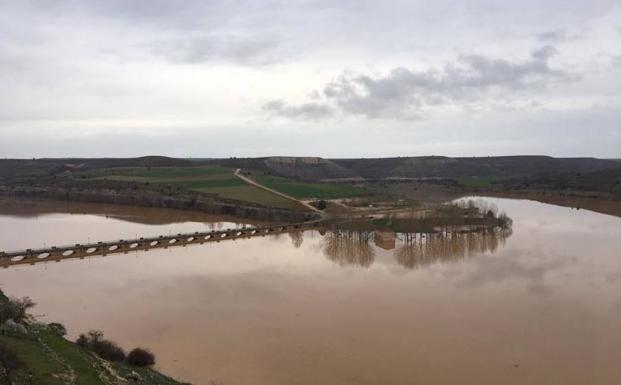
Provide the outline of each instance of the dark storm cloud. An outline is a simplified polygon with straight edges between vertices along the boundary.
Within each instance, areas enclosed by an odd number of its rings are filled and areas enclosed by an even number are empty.
[[[406,119],[419,118],[419,107],[478,100],[486,97],[489,92],[511,93],[545,87],[550,82],[561,79],[566,80],[573,77],[567,72],[549,67],[549,60],[559,52],[552,46],[544,46],[532,52],[529,58],[525,60],[494,59],[474,54],[460,55],[455,63],[447,64],[443,68],[418,71],[400,67],[392,70],[386,75],[377,77],[346,73],[325,86],[323,90],[326,107],[333,105],[346,114],[362,115],[368,118],[389,118]],[[286,112],[298,108],[282,104],[278,110],[271,110],[272,113],[282,112],[283,117],[296,117]]]

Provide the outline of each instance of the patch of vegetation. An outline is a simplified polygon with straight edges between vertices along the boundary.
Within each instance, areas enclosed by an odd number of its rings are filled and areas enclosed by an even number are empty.
[[[155,355],[148,350],[140,348],[135,348],[127,355],[126,362],[131,365],[143,367],[155,365]]]
[[[190,190],[203,191],[208,191],[212,188],[225,187],[244,186],[247,185],[244,181],[234,176],[230,178],[222,178],[214,179],[196,180],[179,182],[173,183],[183,187]]]
[[[193,167],[176,167],[132,168],[118,168],[98,169],[90,171],[86,174],[89,178],[119,181],[148,183],[169,188],[215,194],[223,198],[256,203],[269,206],[282,208],[301,209],[299,205],[277,195],[248,184],[233,174],[233,170],[218,166],[195,166]]]
[[[81,334],[75,343],[83,349],[91,350],[101,358],[107,361],[114,362],[122,362],[126,360],[126,355],[123,349],[113,342],[103,338],[103,332],[93,330],[85,334]]]
[[[303,208],[297,203],[272,193],[251,185],[245,184],[238,186],[233,186],[211,187],[198,190],[203,192],[214,193],[224,198],[234,199],[242,201],[252,202],[274,207],[297,209]]]
[[[471,188],[484,188],[489,187],[499,179],[494,176],[463,176],[458,178],[457,179],[457,183],[461,186]]]
[[[302,182],[280,177],[261,175],[250,175],[255,181],[265,186],[296,198],[335,199],[360,196],[366,194],[366,190],[361,187],[349,184],[323,183],[312,183]]]
[[[201,177],[231,173],[232,170],[217,166],[197,166],[193,167],[124,167],[96,169],[83,173],[88,177],[122,176],[132,178],[146,178],[154,180],[195,177]]]

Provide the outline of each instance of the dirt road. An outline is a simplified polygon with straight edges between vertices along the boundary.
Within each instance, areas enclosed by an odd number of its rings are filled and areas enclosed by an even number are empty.
[[[324,213],[320,210],[306,202],[300,200],[291,196],[270,188],[260,184],[253,180],[241,174],[241,169],[236,169],[234,174],[239,178],[245,182],[259,188],[277,195],[289,200],[296,202],[301,205],[313,211],[324,215]]]

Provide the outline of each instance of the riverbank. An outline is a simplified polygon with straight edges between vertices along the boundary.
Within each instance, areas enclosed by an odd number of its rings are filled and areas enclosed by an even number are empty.
[[[44,199],[62,201],[100,203],[140,207],[152,207],[191,211],[217,215],[223,215],[261,221],[284,222],[302,222],[315,219],[316,214],[307,211],[267,207],[239,201],[215,198],[205,194],[186,192],[176,192],[172,194],[168,194],[143,188],[139,189],[122,183],[107,184],[106,186],[93,186],[85,187],[68,185],[64,186],[0,186],[0,197],[18,199]]]
[[[0,337],[0,350],[6,353],[0,354],[0,384],[25,385],[122,385],[130,383],[137,383],[147,385],[181,385],[181,383],[148,367],[131,366],[124,363],[111,363],[103,360],[92,352],[82,348],[70,341],[66,340],[53,324],[43,324],[31,319],[25,322],[17,323],[8,320],[1,326],[2,330]],[[0,289],[0,310],[4,309],[10,301]],[[7,367],[9,372],[7,377]]]
[[[576,209],[583,209],[604,214],[621,217],[621,196],[606,193],[590,192],[555,191],[533,190],[500,191],[498,190],[472,190],[470,191],[464,191],[464,195],[477,195],[491,197],[518,199],[525,199],[548,204]]]

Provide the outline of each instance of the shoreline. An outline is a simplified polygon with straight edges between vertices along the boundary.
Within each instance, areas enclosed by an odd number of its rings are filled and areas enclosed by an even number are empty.
[[[175,195],[165,195],[152,191],[127,188],[116,189],[63,187],[25,186],[6,186],[0,186],[0,198],[25,199],[39,199],[66,202],[99,203],[134,207],[171,209],[254,220],[276,222],[303,222],[315,219],[316,214],[306,211],[267,207],[246,202],[231,200],[218,200],[199,194],[188,193]]]

